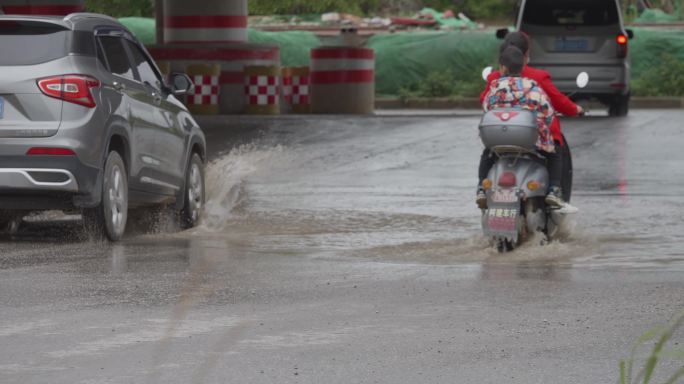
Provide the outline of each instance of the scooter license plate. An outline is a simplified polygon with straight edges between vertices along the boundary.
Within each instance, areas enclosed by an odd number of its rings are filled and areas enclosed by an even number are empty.
[[[497,203],[514,203],[518,201],[518,194],[517,190],[513,189],[497,189],[492,192],[491,198],[492,202]]]
[[[517,233],[517,226],[519,211],[517,208],[495,208],[493,207],[488,210],[486,214],[487,232],[491,235],[512,235]]]

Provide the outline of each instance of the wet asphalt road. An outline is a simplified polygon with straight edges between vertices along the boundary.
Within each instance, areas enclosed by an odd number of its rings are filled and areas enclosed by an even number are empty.
[[[480,235],[478,212],[473,201],[476,167],[481,149],[476,132],[478,117],[344,117],[231,119],[206,125],[212,160],[208,173],[208,211],[202,227],[185,233],[167,232],[165,219],[155,220],[153,234],[135,230],[120,244],[111,245],[79,240],[71,234],[80,224],[72,220],[25,223],[17,235],[0,237],[0,383],[616,383],[619,361],[642,333],[684,307],[683,172],[684,112],[671,111],[635,111],[626,119],[598,117],[564,121],[564,129],[575,153],[575,188],[573,201],[580,209],[567,238],[545,247],[529,244],[509,255],[497,255]],[[659,377],[672,372],[666,364]]]

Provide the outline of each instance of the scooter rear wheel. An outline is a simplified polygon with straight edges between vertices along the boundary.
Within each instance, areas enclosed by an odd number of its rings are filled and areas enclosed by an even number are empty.
[[[570,147],[564,135],[563,137],[565,144],[561,149],[562,163],[563,164],[562,171],[562,186],[563,198],[566,202],[570,202],[571,198],[573,182],[573,168],[572,155]]]
[[[506,253],[511,252],[515,249],[516,245],[514,242],[505,239],[501,239],[497,241],[497,251],[500,253]]]

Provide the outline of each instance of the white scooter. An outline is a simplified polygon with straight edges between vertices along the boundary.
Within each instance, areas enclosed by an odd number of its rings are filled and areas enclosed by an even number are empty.
[[[492,239],[500,253],[511,251],[536,232],[543,233],[546,240],[552,240],[557,234],[568,214],[561,209],[553,209],[545,205],[545,199],[549,185],[549,176],[545,159],[537,153],[538,128],[535,112],[521,109],[496,109],[485,113],[479,126],[480,137],[485,147],[494,153],[498,158],[482,185],[487,197],[487,208],[482,210],[482,225],[485,236]],[[586,87],[590,78],[585,71],[577,76],[577,85],[580,89]],[[491,72],[491,66],[482,71],[485,81]],[[569,190],[567,194],[569,200]]]

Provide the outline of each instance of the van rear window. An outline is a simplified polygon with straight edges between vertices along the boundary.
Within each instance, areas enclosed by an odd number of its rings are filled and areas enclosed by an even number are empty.
[[[0,66],[32,65],[47,62],[65,56],[67,52],[67,39],[69,31],[57,25],[46,23],[27,21],[1,20],[0,25]]]
[[[550,26],[555,25],[584,26],[597,26],[619,24],[619,15],[615,0],[528,0],[525,5],[522,23],[526,24]]]

